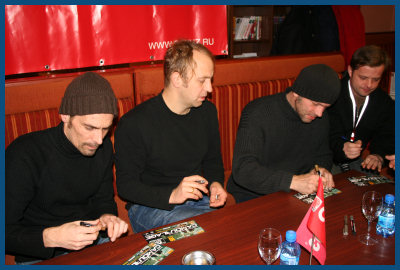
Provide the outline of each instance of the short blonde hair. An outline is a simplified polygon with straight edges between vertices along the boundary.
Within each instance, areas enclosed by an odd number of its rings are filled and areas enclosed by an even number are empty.
[[[215,63],[215,59],[212,53],[203,45],[194,41],[188,40],[178,40],[168,49],[165,55],[164,60],[164,85],[165,87],[169,86],[170,82],[170,77],[173,72],[178,72],[185,82],[187,82],[188,69],[190,68],[193,70],[195,67],[195,63],[193,60],[193,50],[195,50],[204,53]]]

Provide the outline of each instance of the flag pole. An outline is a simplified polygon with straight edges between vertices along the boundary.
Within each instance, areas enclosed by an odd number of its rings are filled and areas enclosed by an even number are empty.
[[[311,250],[309,262],[309,265],[312,265],[313,248],[314,244],[315,234],[313,233],[311,245]]]
[[[312,260],[313,250],[314,244],[315,234],[313,233],[311,245],[311,252],[310,254],[309,265],[312,265]],[[319,167],[316,163],[315,168],[315,170],[319,176],[319,178],[321,177],[321,173],[320,172]]]

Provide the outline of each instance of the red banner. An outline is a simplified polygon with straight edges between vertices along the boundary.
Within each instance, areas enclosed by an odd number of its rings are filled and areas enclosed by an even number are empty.
[[[163,59],[166,48],[170,46],[173,41],[181,38],[195,40],[205,45],[216,55],[227,54],[228,47],[227,42],[226,6],[182,5],[177,6],[149,5],[142,6],[86,5],[7,5],[5,9],[5,75],[13,74],[44,71],[108,65],[156,60]]]

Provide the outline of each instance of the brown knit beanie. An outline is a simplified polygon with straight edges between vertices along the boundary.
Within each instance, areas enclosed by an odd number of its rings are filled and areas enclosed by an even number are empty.
[[[59,110],[59,114],[72,115],[70,116],[77,115],[102,114],[100,113],[113,114],[115,118],[118,115],[117,100],[109,82],[104,78],[96,73],[92,72],[87,72],[75,78],[68,86],[64,94]]]

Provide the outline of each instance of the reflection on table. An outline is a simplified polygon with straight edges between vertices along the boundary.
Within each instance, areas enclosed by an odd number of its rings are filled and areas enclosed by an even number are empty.
[[[189,219],[195,220],[206,232],[201,234],[165,244],[167,246],[173,248],[174,252],[163,260],[160,264],[173,265],[181,264],[181,260],[185,253],[195,250],[203,250],[213,253],[217,265],[252,265],[265,264],[258,253],[257,244],[259,232],[266,227],[272,227],[278,229],[283,236],[288,229],[297,230],[310,205],[303,202],[293,196],[295,193],[278,192],[252,200],[227,207]],[[346,177],[362,175],[361,173],[350,171],[345,173],[334,176],[336,187],[342,192],[325,199],[326,238],[327,242],[327,256],[325,264],[330,265],[363,264],[378,265],[395,263],[395,237],[383,238],[375,233],[376,221],[372,223],[372,235],[379,239],[380,243],[373,246],[364,246],[356,237],[367,230],[367,222],[361,211],[361,201],[363,193],[369,190],[376,190],[384,194],[396,192],[394,183],[388,183],[362,187],[357,186],[349,182]],[[76,264],[85,265],[89,264],[120,265],[147,244],[141,233],[121,238],[113,243],[108,243],[93,247],[41,262],[40,264]],[[343,237],[344,215],[353,216],[356,224],[357,235],[352,235],[351,230],[347,237]],[[301,265],[309,264],[309,252],[302,248],[300,260]],[[313,257],[312,264],[317,265],[319,264]],[[274,264],[280,264],[278,259]]]

